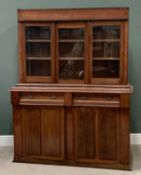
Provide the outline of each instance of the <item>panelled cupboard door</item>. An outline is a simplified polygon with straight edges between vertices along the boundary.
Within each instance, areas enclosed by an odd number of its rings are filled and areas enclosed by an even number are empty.
[[[95,108],[87,107],[84,108],[80,107],[73,107],[73,114],[75,118],[75,149],[76,161],[79,162],[90,162],[94,160],[96,155],[96,141],[95,134],[96,116],[97,114]]]
[[[98,158],[101,160],[105,160],[114,161],[118,160],[118,154],[119,142],[118,144],[119,138],[119,117],[120,117],[119,113],[119,109],[117,108],[98,108]]]
[[[24,155],[33,156],[40,156],[41,154],[41,136],[40,138],[41,132],[41,117],[40,108],[26,107],[22,107],[21,110],[22,121],[22,125],[23,143],[23,149]]]
[[[34,156],[42,158],[45,158],[49,160],[63,160],[64,158],[64,111],[63,107],[35,107],[23,107],[22,110],[22,127],[23,139],[24,155],[29,156]]]
[[[73,114],[75,117],[75,147],[76,161],[79,162],[92,163],[109,162],[113,163],[118,161],[118,138],[119,134],[118,125],[119,127],[118,119],[118,115],[119,109],[115,108],[100,108],[84,107],[86,108],[78,107],[74,107],[73,110]]]
[[[41,114],[42,130],[42,153],[47,159],[54,160],[64,160],[64,131],[65,133],[64,126],[64,108],[62,107],[44,107],[46,108],[42,108]]]

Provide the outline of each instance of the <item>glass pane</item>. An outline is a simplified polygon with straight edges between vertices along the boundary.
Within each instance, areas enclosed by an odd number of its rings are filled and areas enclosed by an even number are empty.
[[[64,42],[66,43],[61,42],[60,44],[59,42],[59,57],[83,57],[84,55],[84,43],[82,42],[74,42],[68,43],[70,42]]]
[[[103,61],[105,60],[97,61],[99,60],[94,60],[93,63],[93,77],[106,78],[115,78],[119,77],[119,60],[109,60]]]
[[[120,54],[120,43],[118,42],[94,42],[93,45],[93,57],[114,57],[119,58]]]
[[[27,45],[27,49],[26,47],[27,53],[28,58],[29,56],[32,57],[50,57],[51,54],[50,51],[51,53],[50,49],[51,51],[50,44],[51,43],[44,43],[38,42],[32,43],[28,42]]]
[[[51,69],[50,71],[51,65],[50,66],[51,62],[48,60],[27,60],[27,75],[32,76],[50,76],[50,75]]]
[[[83,79],[84,77],[84,61],[77,61],[71,60],[65,61],[67,60],[62,60],[60,61],[59,62],[59,78],[62,79]]]
[[[73,29],[59,29],[59,37],[60,41],[62,39],[84,39],[84,29],[79,28],[75,29],[77,28]]]
[[[92,52],[93,56],[93,77],[100,78],[118,78],[119,76],[120,55],[120,26],[110,26],[106,25],[108,26],[99,26],[93,27],[93,48]]]
[[[30,76],[50,76],[51,74],[51,41],[50,43],[51,35],[51,31],[49,26],[30,26],[26,27],[26,57],[27,75]]]
[[[120,39],[120,27],[118,26],[96,26],[98,27],[94,27],[93,30],[93,37],[94,41],[96,39]]]
[[[78,28],[66,29],[62,28],[64,29],[59,29],[58,33],[59,43],[58,51],[59,53],[59,79],[84,79],[84,28]]]
[[[49,40],[50,38],[51,33],[50,32],[50,27],[46,26],[48,27],[44,26],[29,26],[31,27],[27,27],[26,30],[26,37],[27,41],[29,39],[45,39]]]

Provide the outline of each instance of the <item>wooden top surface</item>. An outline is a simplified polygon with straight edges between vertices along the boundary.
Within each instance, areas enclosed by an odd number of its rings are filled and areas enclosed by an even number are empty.
[[[56,84],[58,85],[54,84],[17,84],[17,85],[11,88],[10,91],[27,92],[69,92],[92,93],[118,93],[129,94],[133,92],[133,87],[130,85],[74,85]]]
[[[18,12],[18,20],[22,22],[27,21],[35,21],[33,22],[40,21],[68,21],[83,20],[81,21],[90,20],[128,20],[128,13],[129,9],[127,8],[84,8],[80,9],[76,8],[74,9],[27,9],[19,9]]]

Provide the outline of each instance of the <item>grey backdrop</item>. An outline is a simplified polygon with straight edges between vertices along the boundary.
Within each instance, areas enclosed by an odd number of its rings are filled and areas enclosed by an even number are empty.
[[[134,87],[134,93],[131,99],[131,122],[132,132],[137,133],[141,133],[141,0],[0,0],[0,135],[8,135],[12,134],[12,111],[10,103],[10,96],[8,91],[10,88],[12,86],[18,82],[18,58],[17,49],[18,45],[17,38],[17,9],[26,8],[24,9],[33,8],[74,8],[81,7],[85,8],[92,7],[130,7],[129,36],[129,81]]]

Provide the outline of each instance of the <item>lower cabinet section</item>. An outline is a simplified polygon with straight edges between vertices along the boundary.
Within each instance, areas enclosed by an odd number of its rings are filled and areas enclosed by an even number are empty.
[[[14,123],[15,161],[22,162],[50,163],[73,165],[81,165],[99,167],[103,167],[125,169],[129,169],[130,165],[130,156],[129,133],[129,109],[127,108],[121,109],[123,108],[107,107],[84,107],[74,106],[70,107],[56,106],[48,107],[50,106],[30,106],[14,105],[13,109],[14,111]]]
[[[64,127],[64,108],[62,107],[37,107],[31,106],[33,107],[22,106],[24,107],[16,107],[15,112],[16,110],[15,119],[15,123],[17,119],[18,120],[17,127],[15,126],[15,141],[18,145],[18,139],[19,139],[16,135],[19,134],[18,131],[21,133],[21,139],[20,137],[21,143],[22,144],[17,147],[15,146],[16,151],[19,151],[16,149],[21,149],[22,147],[21,155],[19,156],[35,157],[40,158],[45,158],[49,160],[63,160],[65,159],[64,154],[65,149],[64,146],[64,134],[65,136]],[[19,113],[17,116],[17,109]],[[20,117],[19,119],[16,117]]]

